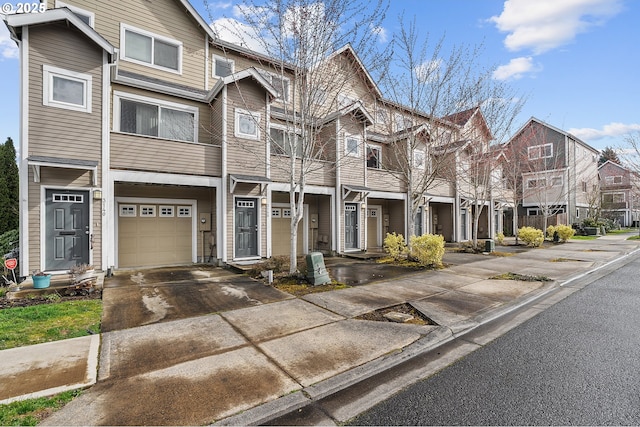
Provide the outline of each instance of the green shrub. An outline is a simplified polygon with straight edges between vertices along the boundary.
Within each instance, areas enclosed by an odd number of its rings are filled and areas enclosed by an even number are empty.
[[[442,267],[442,259],[445,252],[444,239],[443,235],[436,235],[426,234],[421,236],[411,236],[410,241],[410,257],[420,263],[420,265],[425,266]]]
[[[557,230],[556,226],[552,225],[549,225],[546,230],[546,236],[547,238],[552,239],[554,235],[554,234]]]
[[[555,230],[558,234],[559,238],[561,242],[565,242],[570,239],[575,235],[575,230],[571,227],[567,225],[558,225]]]
[[[500,232],[496,234],[495,238],[495,242],[499,245],[504,245],[504,241],[505,235],[502,233]]]
[[[0,235],[0,257],[9,252],[18,244],[19,236],[19,229],[8,231]]]
[[[399,261],[407,252],[407,247],[403,235],[394,233],[387,233],[384,242],[384,249],[387,254],[396,261]]]
[[[537,247],[541,246],[544,241],[544,235],[543,231],[532,227],[523,227],[518,230],[518,234],[519,238],[529,246],[533,247]]]

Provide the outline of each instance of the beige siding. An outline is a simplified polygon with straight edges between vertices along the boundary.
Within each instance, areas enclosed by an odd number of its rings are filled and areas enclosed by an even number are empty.
[[[367,171],[367,187],[368,187],[374,190],[393,192],[404,192],[405,184],[400,178],[385,170],[368,168]]]
[[[189,15],[187,11],[176,0],[114,0],[102,2],[97,2],[93,0],[65,0],[67,3],[95,13],[95,29],[113,45],[120,48],[120,22],[158,35],[182,42],[182,75],[134,63],[121,59],[119,65],[120,69],[133,72],[160,79],[198,88],[205,89],[205,33]],[[53,7],[54,0],[49,0],[49,7]]]

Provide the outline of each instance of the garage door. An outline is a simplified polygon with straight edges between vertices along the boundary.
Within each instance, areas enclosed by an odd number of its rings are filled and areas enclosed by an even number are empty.
[[[290,255],[291,236],[291,212],[289,208],[282,208],[274,207],[272,210],[272,255],[277,256],[281,255],[288,256]],[[304,248],[303,243],[304,239],[303,226],[304,221],[300,221],[298,225],[297,240],[297,255],[304,255]]]
[[[170,265],[192,263],[192,206],[148,204],[119,204],[118,233],[118,268]]]

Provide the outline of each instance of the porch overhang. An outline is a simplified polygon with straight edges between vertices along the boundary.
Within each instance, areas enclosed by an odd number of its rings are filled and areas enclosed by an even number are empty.
[[[233,174],[229,175],[230,179],[230,191],[233,195],[236,187],[238,183],[245,183],[257,185],[260,185],[260,191],[261,195],[264,195],[265,190],[272,181],[266,177],[259,176],[243,175]]]
[[[98,161],[88,160],[72,159],[41,156],[31,156],[27,158],[28,165],[32,167],[34,175],[34,182],[39,183],[41,175],[40,167],[50,167],[68,169],[77,169],[89,171],[91,174],[91,183],[93,187],[97,186],[97,175]]]
[[[361,186],[351,185],[347,185],[343,184],[342,187],[342,199],[344,200],[352,193],[360,193],[361,195],[361,199],[363,200],[368,196],[371,191],[371,189],[367,187]]]

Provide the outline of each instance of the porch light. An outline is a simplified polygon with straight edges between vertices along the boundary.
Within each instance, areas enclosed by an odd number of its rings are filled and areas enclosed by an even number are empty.
[[[266,206],[267,204],[267,199],[266,197],[262,197],[261,200],[261,205]]]
[[[94,191],[93,189],[93,199],[96,200],[101,200],[103,196],[102,192],[103,191],[99,189],[95,189]]]

